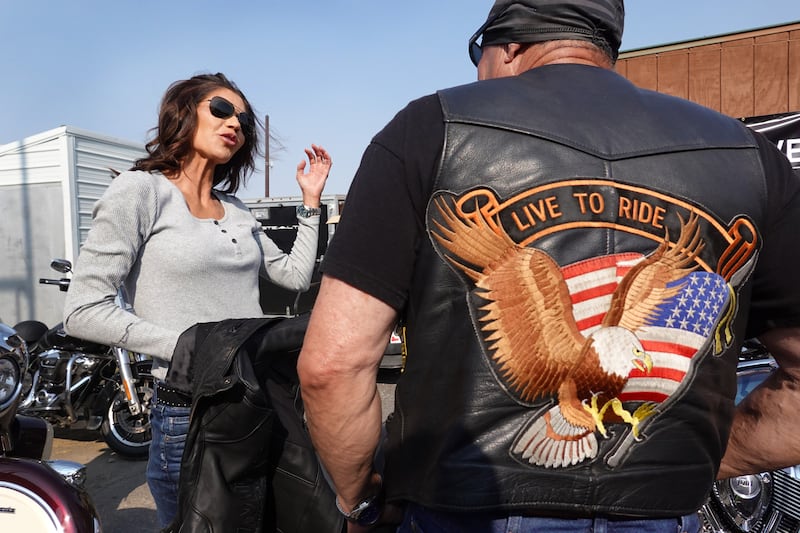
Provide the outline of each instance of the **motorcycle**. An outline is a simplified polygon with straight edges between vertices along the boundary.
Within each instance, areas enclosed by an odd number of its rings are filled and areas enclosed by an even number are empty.
[[[715,482],[706,503],[699,512],[704,533],[748,533],[795,532],[800,531],[800,465],[784,469],[752,475],[740,476]],[[743,349],[738,365],[737,403],[777,368],[777,364],[765,348],[756,341],[748,341]]]
[[[20,413],[44,418],[55,426],[68,428],[84,422],[88,430],[99,430],[109,447],[121,455],[133,459],[146,457],[152,437],[149,418],[154,386],[151,370],[152,361],[149,357],[119,348],[83,340],[66,335],[62,322],[51,328],[38,321],[30,320],[17,323],[14,328],[30,347],[31,360],[29,378],[23,384],[23,398],[19,407]],[[38,283],[58,286],[61,291],[69,290],[70,277],[57,279],[41,278]],[[65,275],[71,273],[72,265],[68,260],[56,259],[51,262],[51,268]],[[120,292],[117,303],[127,309],[124,293]]]
[[[53,435],[52,426],[44,419],[19,415],[17,411],[22,392],[22,384],[29,360],[26,342],[11,328],[0,321],[0,531],[17,532],[26,531],[48,533],[100,533],[102,529],[96,509],[83,487],[86,475],[85,465],[69,461],[48,461],[52,447]]]

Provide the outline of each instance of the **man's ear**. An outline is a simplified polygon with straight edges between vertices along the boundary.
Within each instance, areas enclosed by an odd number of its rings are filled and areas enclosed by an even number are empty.
[[[523,46],[519,43],[507,43],[503,45],[504,55],[504,63],[510,63],[523,51]]]

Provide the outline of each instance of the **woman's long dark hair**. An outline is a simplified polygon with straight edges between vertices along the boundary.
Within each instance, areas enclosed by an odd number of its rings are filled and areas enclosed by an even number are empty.
[[[239,88],[221,73],[196,75],[187,80],[180,80],[170,85],[161,102],[157,127],[152,129],[156,136],[146,144],[145,148],[149,155],[136,161],[131,170],[158,171],[170,176],[175,175],[180,171],[183,161],[191,152],[193,136],[197,125],[197,106],[214,90],[225,88],[237,93],[245,103],[245,111],[253,117],[256,126],[250,131],[244,130],[244,144],[227,163],[215,167],[213,186],[225,193],[235,194],[246,178],[255,168],[255,157],[260,154],[259,131],[263,127],[253,111],[249,102]]]

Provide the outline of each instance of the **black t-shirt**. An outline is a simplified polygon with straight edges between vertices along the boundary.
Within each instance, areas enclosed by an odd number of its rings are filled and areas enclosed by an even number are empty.
[[[412,102],[395,116],[367,147],[348,194],[341,221],[323,262],[322,271],[379,299],[399,311],[406,305],[418,247],[428,239],[424,228],[425,212],[436,175],[444,141],[444,122],[438,96],[429,95]],[[769,226],[760,228],[764,240],[754,278],[747,336],[755,336],[768,328],[800,326],[800,283],[796,273],[800,264],[800,240],[797,236],[800,226],[800,176],[794,173],[787,159],[763,135],[755,134],[759,144],[765,173],[769,212],[773,215]]]
[[[322,272],[345,282],[381,300],[399,311],[405,306],[411,281],[417,248],[421,239],[427,239],[424,230],[424,215],[443,146],[444,130],[443,117],[438,97],[431,94],[412,102],[395,116],[384,129],[375,136],[364,152],[360,165],[346,198],[341,220],[321,266]]]
[[[800,262],[800,179],[800,173],[794,172],[788,159],[763,135],[755,134],[759,144],[766,178],[772,225],[761,229],[763,241],[754,277],[747,336],[752,337],[772,328],[800,326],[800,280],[797,273]]]

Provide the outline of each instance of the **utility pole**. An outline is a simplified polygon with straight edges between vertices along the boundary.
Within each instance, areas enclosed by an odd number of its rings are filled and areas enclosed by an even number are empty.
[[[270,169],[271,165],[270,154],[270,138],[269,119],[269,115],[265,115],[264,125],[265,133],[265,197],[270,197]]]

